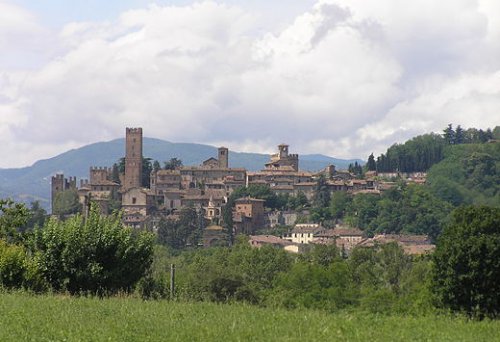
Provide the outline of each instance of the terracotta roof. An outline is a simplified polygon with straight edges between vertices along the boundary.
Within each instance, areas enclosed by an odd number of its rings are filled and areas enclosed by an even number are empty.
[[[275,244],[286,246],[290,245],[294,245],[295,244],[287,240],[279,238],[279,237],[271,235],[256,235],[254,236],[250,236],[249,241],[254,241],[265,244],[272,244],[277,245]]]
[[[313,224],[310,225],[306,224],[296,224],[292,231],[292,233],[315,233],[323,231],[325,228],[319,225]]]
[[[261,199],[254,198],[248,197],[241,197],[243,198],[236,199],[235,202],[265,202],[265,200]]]
[[[117,183],[109,180],[98,180],[97,182],[89,184],[92,186],[121,186]]]
[[[412,255],[420,255],[430,253],[434,251],[436,247],[435,245],[431,244],[423,244],[419,245],[404,245],[403,248],[405,252],[406,253]]]
[[[332,237],[351,236],[363,236],[363,231],[357,228],[337,227],[336,228],[327,230],[323,233],[318,236],[321,237]]]

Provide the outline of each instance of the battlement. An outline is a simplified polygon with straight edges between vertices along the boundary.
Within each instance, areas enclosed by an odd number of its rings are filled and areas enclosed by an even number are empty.
[[[142,128],[126,128],[126,134],[142,134]]]
[[[63,181],[64,179],[64,174],[57,174],[53,176],[52,177],[52,181],[58,180]]]
[[[99,183],[108,179],[111,173],[111,168],[103,167],[90,167],[90,184],[95,184]]]
[[[90,167],[90,172],[97,171],[103,171],[110,172],[111,170],[111,168],[106,167],[102,167],[92,166],[94,167]]]

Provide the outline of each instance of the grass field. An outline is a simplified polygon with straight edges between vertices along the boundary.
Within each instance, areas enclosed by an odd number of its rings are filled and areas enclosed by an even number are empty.
[[[266,309],[242,305],[220,305],[208,303],[173,303],[165,301],[146,302],[133,298],[114,298],[101,300],[94,298],[75,298],[60,296],[38,296],[16,293],[12,294],[0,293],[0,341],[223,341],[500,341],[500,321],[468,322],[462,318],[435,316],[423,317],[379,316],[362,313],[347,313],[329,314],[313,311],[294,311]]]

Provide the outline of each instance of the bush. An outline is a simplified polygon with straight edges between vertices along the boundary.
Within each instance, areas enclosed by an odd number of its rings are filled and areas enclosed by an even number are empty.
[[[2,286],[9,289],[20,288],[30,289],[36,291],[40,291],[46,288],[46,285],[41,276],[40,271],[36,263],[36,259],[29,258],[24,247],[16,245],[8,244],[4,240],[0,240],[0,286]]]
[[[153,236],[149,233],[133,231],[123,227],[120,216],[113,216],[105,217],[101,216],[96,206],[92,205],[89,215],[86,219],[78,215],[64,222],[54,219],[49,220],[42,229],[37,230],[33,235],[32,247],[40,253],[38,263],[45,278],[53,289],[67,291],[73,294],[80,293],[104,294],[130,290],[140,280],[151,265],[153,256]]]

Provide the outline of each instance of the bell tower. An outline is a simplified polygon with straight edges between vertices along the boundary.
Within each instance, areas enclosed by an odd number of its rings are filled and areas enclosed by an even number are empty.
[[[124,188],[128,189],[136,187],[141,187],[142,179],[142,128],[126,128],[126,139],[125,167]]]

